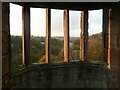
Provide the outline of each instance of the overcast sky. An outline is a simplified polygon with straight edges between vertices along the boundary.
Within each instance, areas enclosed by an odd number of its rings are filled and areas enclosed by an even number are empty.
[[[30,17],[31,21],[31,35],[38,36],[45,36],[46,24],[46,9],[44,8],[45,9],[41,8],[43,9],[37,8],[31,8],[30,11],[31,19]],[[22,35],[22,7],[17,5],[11,4],[10,5],[10,31],[11,35]],[[51,36],[62,36],[64,35],[63,26],[63,10],[59,10],[53,9],[51,11]],[[91,35],[102,31],[102,10],[95,10],[93,11],[89,11],[89,30],[88,28],[89,32],[89,35]],[[69,24],[70,28],[70,36],[75,37],[79,37],[80,35],[80,19],[81,11],[71,11],[69,12],[70,14],[69,18],[70,22]]]

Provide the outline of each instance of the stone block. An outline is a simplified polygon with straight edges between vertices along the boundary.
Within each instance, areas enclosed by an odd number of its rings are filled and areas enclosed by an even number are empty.
[[[2,3],[2,31],[8,32],[9,28],[9,4],[7,3]]]
[[[110,33],[113,34],[118,34],[119,30],[118,29],[118,24],[117,23],[115,24],[116,23],[112,24],[111,22],[111,28]]]
[[[111,59],[110,57],[111,61],[111,64],[116,65],[118,64],[118,48],[111,48],[110,51],[110,55]]]
[[[0,73],[2,73],[2,56],[0,56]],[[0,84],[2,80],[2,74],[0,74]]]
[[[5,55],[3,54],[8,53],[9,47],[9,43],[8,42],[9,38],[8,37],[8,33],[3,32],[2,37],[2,55]]]
[[[0,30],[0,56],[2,56],[2,32]]]
[[[117,47],[119,47],[120,49],[120,34],[118,34],[117,39]]]
[[[111,50],[110,57],[111,61],[110,62],[112,72],[118,74],[118,55],[119,57],[118,52],[118,48],[111,48],[110,52]]]
[[[9,8],[9,3],[7,2],[2,2],[2,12],[8,12]]]
[[[8,40],[9,36],[8,38],[9,28],[9,4],[7,3],[2,3],[2,54],[4,54],[8,52],[8,41],[9,39]]]
[[[2,57],[2,76],[4,76],[9,73],[10,68],[9,65],[10,63],[8,62],[10,62],[8,54],[7,54],[3,56]]]
[[[1,7],[2,9],[1,5],[1,1],[0,3],[0,33],[2,30],[2,10]]]
[[[118,50],[118,60],[119,72],[119,76],[120,74],[120,47]]]
[[[117,40],[118,38],[117,34],[112,35],[111,33],[110,38],[110,46],[113,48],[117,48],[117,42],[118,44]]]
[[[120,15],[120,11],[119,13],[118,9],[113,9],[111,13],[111,19],[110,23],[111,27],[110,25],[111,30],[110,28],[111,32],[110,30],[111,34],[117,34],[119,30],[118,28],[120,27],[119,24],[119,17],[118,16]]]

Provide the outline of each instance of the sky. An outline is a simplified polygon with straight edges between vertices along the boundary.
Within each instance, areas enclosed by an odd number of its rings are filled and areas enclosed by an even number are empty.
[[[46,35],[45,30],[46,32],[46,9],[44,8],[30,8],[30,23],[31,31],[31,35],[38,36],[44,36]],[[21,6],[10,3],[10,31],[11,35],[22,35],[22,8]],[[63,12],[65,11],[61,10],[53,9],[51,11],[51,36],[62,36],[64,35],[63,20]],[[94,11],[89,11],[89,21],[88,19],[89,25],[89,30],[88,28],[89,35],[90,35],[101,32],[102,30],[102,10],[92,10]],[[70,23],[69,21],[70,31],[70,37],[80,37],[80,21],[81,11],[71,11],[70,9],[69,14],[69,19]]]

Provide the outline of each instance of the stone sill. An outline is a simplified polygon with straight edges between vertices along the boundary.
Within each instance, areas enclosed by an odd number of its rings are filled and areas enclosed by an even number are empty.
[[[30,65],[29,68],[26,68],[23,66],[19,69],[16,71],[11,73],[12,78],[13,77],[17,75],[20,75],[24,73],[28,72],[32,70],[39,70],[40,71],[45,70],[60,69],[65,69],[72,68],[76,67],[82,70],[83,69],[104,69],[102,70],[107,69],[107,66],[105,64],[101,63],[95,63],[87,62],[77,61],[75,62],[69,62],[67,63],[63,62],[57,63],[53,63],[45,64],[47,63],[41,64],[35,64],[35,63]]]

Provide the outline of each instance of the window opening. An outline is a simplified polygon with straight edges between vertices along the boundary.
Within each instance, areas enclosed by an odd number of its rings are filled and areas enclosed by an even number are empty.
[[[55,62],[53,63],[58,62],[63,62],[64,60],[64,35],[63,20],[63,14],[64,10],[51,9],[51,58],[50,62]]]
[[[46,37],[46,9],[42,8],[30,8],[30,15],[31,23],[30,21],[31,27],[31,59],[33,64],[40,64],[45,63],[46,56],[45,53]]]
[[[89,11],[89,16],[88,14],[89,18],[89,25],[88,34],[89,32],[88,37],[88,61],[95,62],[100,62],[104,60],[102,60],[103,58],[103,48],[102,33],[102,10],[92,10],[94,11]]]
[[[13,71],[18,69],[21,68],[22,64],[22,7],[21,6],[10,3],[10,32],[11,46],[11,70]]]
[[[70,26],[69,24],[70,28],[69,33],[70,31],[69,40],[69,57],[70,61],[79,61],[80,59],[80,34],[81,30],[80,25],[81,27],[80,23],[81,11],[74,11],[70,10],[69,13],[69,22]]]

